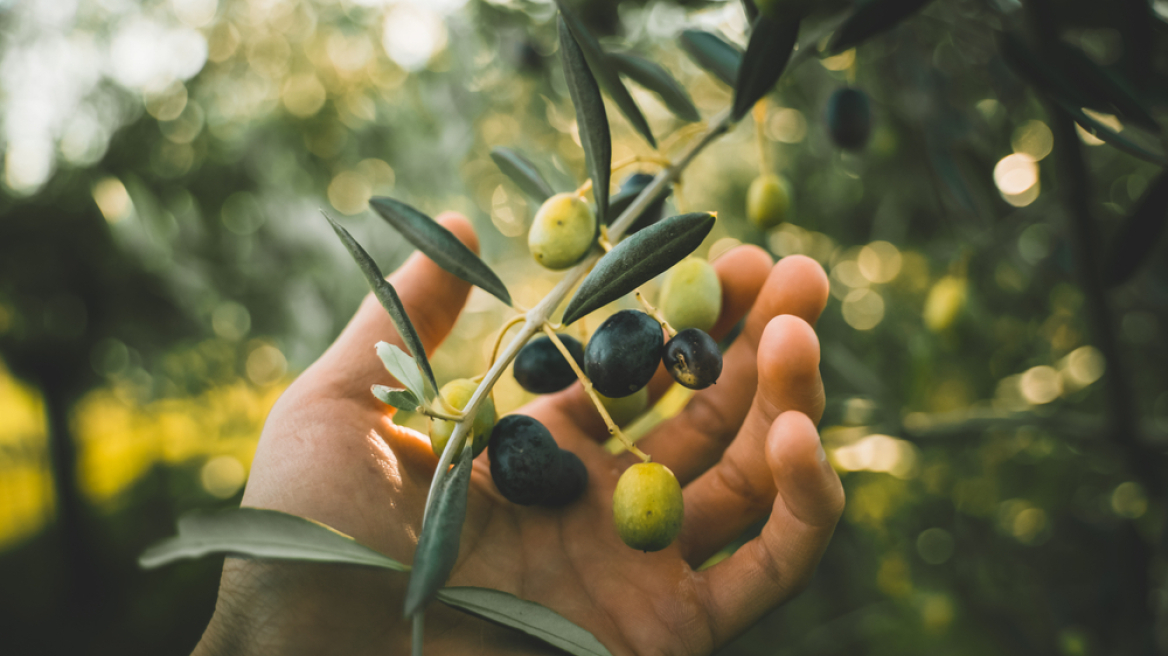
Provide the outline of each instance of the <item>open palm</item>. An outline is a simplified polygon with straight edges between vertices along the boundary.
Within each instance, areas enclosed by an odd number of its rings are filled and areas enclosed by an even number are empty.
[[[589,630],[615,654],[704,654],[731,639],[807,583],[828,541],[844,504],[842,486],[823,456],[815,426],[823,407],[818,342],[811,327],[826,303],[827,281],[820,266],[805,258],[786,258],[775,266],[761,249],[741,246],[714,263],[723,285],[723,310],[713,334],[718,339],[746,315],[745,329],[725,356],[724,373],[716,386],[695,395],[684,411],[649,434],[638,446],[675,472],[684,489],[685,517],[680,539],[662,552],[643,553],[624,546],[612,525],[611,494],[622,471],[639,460],[629,455],[613,456],[602,447],[608,431],[578,384],[518,410],[544,422],[562,447],[577,453],[589,470],[585,496],[563,509],[517,506],[505,500],[493,486],[485,455],[475,461],[459,559],[448,584],[490,587],[544,604]],[[392,382],[372,350],[378,340],[401,343],[388,317],[369,297],[334,345],[287,390],[268,417],[242,503],[292,513],[327,524],[398,560],[411,563],[420,530],[423,506],[437,460],[424,437],[392,423],[392,412],[370,395],[371,384]],[[407,579],[403,574],[326,565],[286,564],[231,559],[226,562],[216,614],[196,653],[407,653],[410,625],[400,617]],[[449,332],[466,299],[469,287],[418,253],[391,278],[428,350],[432,351]],[[435,605],[427,612],[427,653],[539,653],[549,648],[522,635]],[[698,566],[769,512],[762,534],[713,567],[697,572]],[[454,214],[439,219],[473,249],[477,242],[469,222]],[[669,386],[669,376],[661,369],[649,388],[654,398]]]

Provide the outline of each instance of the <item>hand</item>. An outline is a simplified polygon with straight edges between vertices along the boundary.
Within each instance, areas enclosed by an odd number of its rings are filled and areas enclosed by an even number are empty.
[[[811,327],[826,303],[828,284],[822,269],[811,259],[789,256],[773,266],[763,250],[743,245],[714,263],[725,292],[722,313],[712,333],[719,340],[745,315],[745,328],[725,355],[723,376],[715,386],[696,394],[684,410],[644,438],[638,446],[675,472],[684,489],[685,515],[681,537],[665,551],[647,554],[624,546],[613,527],[611,495],[621,472],[639,460],[629,454],[612,456],[601,447],[608,436],[603,422],[579,385],[538,399],[519,411],[543,421],[561,446],[578,454],[590,472],[584,497],[563,509],[516,506],[494,489],[485,455],[475,460],[459,557],[449,583],[499,589],[546,605],[595,634],[614,654],[707,654],[736,636],[807,584],[832,534],[845,502],[841,482],[826,461],[815,426],[824,408],[817,339]],[[327,524],[402,562],[411,562],[419,533],[424,502],[437,460],[424,436],[392,423],[392,410],[371,396],[370,385],[393,383],[374,353],[375,341],[402,343],[385,312],[370,296],[329,350],[288,388],[269,415],[254,460],[242,504],[293,513]],[[409,653],[410,625],[401,616],[407,575],[340,566],[227,559],[215,615],[196,653]],[[470,288],[418,253],[391,277],[429,353],[450,332]],[[426,614],[426,653],[542,653],[551,649],[527,637],[433,603]],[[713,568],[695,571],[704,561],[769,512],[763,533]],[[473,249],[478,242],[467,219],[449,213],[439,220]],[[649,388],[655,398],[671,381],[662,368]]]

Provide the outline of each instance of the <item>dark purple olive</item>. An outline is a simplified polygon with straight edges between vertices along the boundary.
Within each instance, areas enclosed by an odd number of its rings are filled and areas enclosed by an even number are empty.
[[[836,145],[846,150],[860,150],[865,146],[870,136],[872,124],[870,105],[867,95],[862,91],[852,88],[841,88],[834,92],[828,102],[826,117],[830,135]]]
[[[634,310],[622,310],[608,318],[592,335],[585,350],[585,371],[597,391],[610,398],[619,398],[631,395],[646,385],[654,374],[661,359],[663,340],[661,325],[646,313]]]
[[[676,382],[688,388],[698,390],[708,387],[716,382],[721,373],[723,364],[722,356],[717,344],[707,333],[695,328],[689,328],[677,333],[665,346],[662,361]]]
[[[551,339],[544,336],[531,341],[521,349],[515,360],[513,372],[516,380],[525,390],[537,394],[549,394],[563,390],[577,379],[575,372]],[[566,335],[558,336],[579,367],[583,368],[584,349],[578,340]]]

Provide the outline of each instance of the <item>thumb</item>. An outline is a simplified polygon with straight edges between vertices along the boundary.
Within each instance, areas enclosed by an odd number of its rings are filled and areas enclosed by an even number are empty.
[[[394,383],[393,378],[387,373],[374,352],[374,345],[381,340],[393,344],[408,352],[389,315],[371,292],[366,297],[351,320],[333,344],[312,368],[341,396],[373,399],[368,393],[371,385]],[[416,252],[387,279],[395,289],[428,354],[432,353],[448,335],[465,304],[471,285],[441,268],[421,252]],[[474,252],[478,253],[478,240],[470,221],[460,214],[449,212],[439,216],[436,220]]]

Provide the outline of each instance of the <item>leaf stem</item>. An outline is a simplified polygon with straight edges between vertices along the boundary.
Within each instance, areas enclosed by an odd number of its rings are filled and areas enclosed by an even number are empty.
[[[649,456],[637,448],[623,433],[613,420],[597,395],[590,380],[555,333],[550,324],[545,322],[543,330],[568,362],[582,384],[587,395],[591,399],[605,423],[610,434],[615,437],[630,451],[646,462],[650,460]]]

